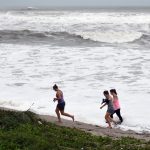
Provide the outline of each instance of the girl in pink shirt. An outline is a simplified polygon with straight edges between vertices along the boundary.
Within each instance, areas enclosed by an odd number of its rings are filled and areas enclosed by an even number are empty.
[[[120,123],[124,122],[123,121],[123,119],[120,113],[120,106],[119,101],[116,90],[115,89],[111,89],[110,92],[113,97],[113,104],[115,112],[113,113],[116,113],[119,119],[120,119]],[[113,114],[111,114],[111,118],[113,118]]]

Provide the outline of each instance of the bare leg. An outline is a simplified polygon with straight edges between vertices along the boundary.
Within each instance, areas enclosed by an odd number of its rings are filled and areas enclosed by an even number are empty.
[[[61,112],[61,115],[66,116],[72,118],[72,119],[74,123],[74,116],[67,113],[66,114],[63,110],[59,112]]]
[[[108,117],[109,121],[114,123],[115,124],[117,123],[112,119],[110,115]]]
[[[111,123],[109,117],[110,119],[110,114],[106,112],[105,118],[108,124],[108,127],[111,128],[112,128]]]
[[[61,123],[60,113],[58,107],[57,109],[57,106],[55,111],[57,115],[58,121]]]

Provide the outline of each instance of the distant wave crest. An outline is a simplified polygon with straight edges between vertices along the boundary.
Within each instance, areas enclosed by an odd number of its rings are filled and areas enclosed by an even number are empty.
[[[93,41],[99,42],[110,43],[126,43],[134,41],[141,38],[142,37],[142,33],[138,32],[132,32],[134,33],[128,32],[111,32],[107,31],[109,32],[89,32],[77,33],[77,35],[81,35],[80,36],[84,38],[82,39],[89,39]]]
[[[70,40],[68,39],[75,40],[85,41],[90,40],[91,42],[110,43],[125,43],[138,42],[141,40],[148,39],[149,35],[143,34],[139,32],[108,32],[76,32],[72,33],[66,32],[40,32],[28,30],[1,30],[0,33],[0,41],[17,40],[25,40],[34,39],[35,41],[40,39],[44,40],[48,39],[47,40],[53,39],[54,40]]]

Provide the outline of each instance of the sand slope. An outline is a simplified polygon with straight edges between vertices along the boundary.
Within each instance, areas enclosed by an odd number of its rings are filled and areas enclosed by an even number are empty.
[[[62,123],[58,123],[57,117],[52,116],[48,115],[41,115],[37,114],[37,117],[40,119],[45,120],[43,121],[54,123],[60,126],[68,127],[71,128],[75,128],[83,131],[88,132],[94,135],[101,136],[108,136],[113,138],[128,137],[132,137],[138,139],[142,139],[148,141],[150,141],[150,133],[146,132],[142,133],[136,133],[136,132],[131,130],[125,131],[122,130],[118,128],[115,128],[111,129],[102,127],[95,125],[85,123],[76,121],[75,122],[68,120],[62,119]],[[17,110],[11,109],[2,107],[0,107],[1,110],[10,111],[19,111]]]
[[[102,127],[95,125],[84,123],[76,121],[74,122],[67,120],[63,119],[62,122],[64,123],[59,123],[57,122],[57,118],[53,116],[45,115],[39,115],[39,118],[44,120],[48,122],[55,123],[58,125],[72,128],[77,128],[77,129],[92,133],[93,134],[99,136],[107,136],[115,138],[126,137],[133,137],[137,139],[143,139],[147,141],[149,141],[150,139],[150,133],[144,132],[146,133],[137,133],[131,130],[125,131],[122,130],[118,128],[115,128],[111,129]]]

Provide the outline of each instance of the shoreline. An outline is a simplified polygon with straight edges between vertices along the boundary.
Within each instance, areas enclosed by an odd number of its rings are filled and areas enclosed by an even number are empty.
[[[142,140],[150,141],[150,133],[146,132],[138,133],[132,130],[130,130],[124,131],[118,128],[113,128],[111,129],[103,127],[96,125],[85,123],[77,121],[74,122],[71,120],[62,119],[62,123],[57,122],[57,117],[52,116],[48,115],[38,115],[39,118],[47,122],[49,122],[53,123],[57,125],[71,128],[75,128],[92,134],[98,136],[106,137],[107,136],[115,139],[123,137],[129,137]]]
[[[72,120],[67,120],[63,118],[62,121],[62,123],[56,122],[58,121],[57,117],[49,115],[45,115],[37,114],[36,115],[38,118],[47,122],[50,122],[60,126],[71,128],[75,128],[92,134],[93,135],[105,137],[107,136],[115,139],[123,137],[129,137],[142,140],[150,141],[150,133],[146,132],[138,133],[132,130],[130,130],[124,131],[118,128],[113,128],[111,129],[107,128],[92,124],[85,123],[77,121],[73,122]],[[13,109],[6,108],[4,107],[0,107],[0,110],[9,111],[23,112],[25,111],[21,111]]]

